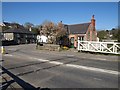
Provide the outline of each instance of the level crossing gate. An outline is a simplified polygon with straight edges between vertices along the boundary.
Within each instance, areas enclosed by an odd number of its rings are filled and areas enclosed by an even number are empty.
[[[107,53],[116,54],[120,54],[120,43],[112,42],[106,42],[92,41],[80,41],[78,38],[78,51],[87,51],[94,52]]]

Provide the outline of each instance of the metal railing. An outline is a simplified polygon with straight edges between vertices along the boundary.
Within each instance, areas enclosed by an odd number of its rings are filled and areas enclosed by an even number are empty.
[[[106,53],[119,54],[120,54],[120,43],[110,42],[105,42],[91,41],[82,41],[78,40],[78,51],[86,51],[95,52]]]

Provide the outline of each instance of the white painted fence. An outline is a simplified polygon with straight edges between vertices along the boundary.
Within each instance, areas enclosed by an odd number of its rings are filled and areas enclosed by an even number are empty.
[[[95,52],[106,53],[119,54],[120,54],[120,43],[110,42],[105,42],[91,41],[82,41],[78,40],[78,51],[86,51]]]

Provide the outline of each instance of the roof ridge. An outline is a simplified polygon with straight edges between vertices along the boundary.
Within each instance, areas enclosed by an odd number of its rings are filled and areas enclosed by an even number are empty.
[[[86,24],[90,24],[92,22],[86,22],[88,23],[84,23],[76,24],[68,24],[71,25],[79,25]]]
[[[88,28],[91,23],[89,21],[88,23],[84,23],[78,24],[68,25],[69,30],[71,34],[85,34],[87,32]]]
[[[30,32],[30,31],[26,29],[16,28],[12,28],[8,29],[2,32],[10,32],[10,33],[14,32],[15,34],[15,32],[24,33],[32,33],[34,32]]]

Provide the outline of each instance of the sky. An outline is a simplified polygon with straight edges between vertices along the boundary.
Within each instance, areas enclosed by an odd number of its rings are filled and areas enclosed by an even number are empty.
[[[34,24],[35,25],[39,25],[46,20],[49,21],[51,21],[57,23],[61,21],[65,24],[77,24],[90,22],[91,20],[92,15],[95,15],[96,25],[96,29],[99,30],[105,30],[103,29],[109,30],[118,26],[118,3],[116,2],[2,2],[2,20],[9,22],[16,22],[22,24],[23,24],[26,22],[30,22]]]

